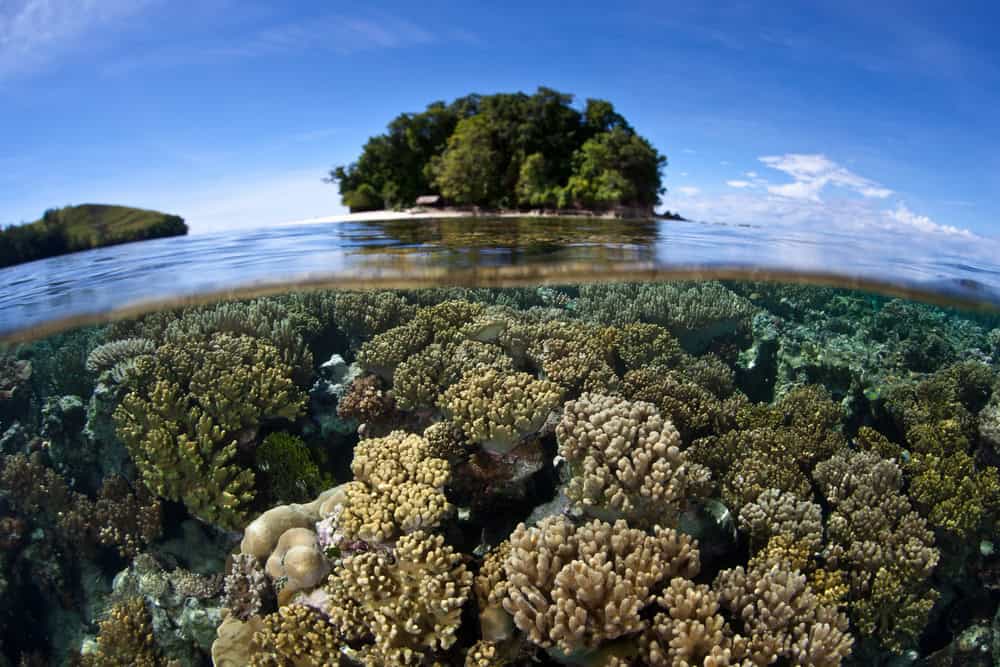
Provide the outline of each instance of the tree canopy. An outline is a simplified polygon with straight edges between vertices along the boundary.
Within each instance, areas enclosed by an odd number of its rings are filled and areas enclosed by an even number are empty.
[[[430,104],[424,112],[399,114],[389,125],[386,133],[368,139],[357,162],[332,169],[327,180],[338,184],[343,203],[353,211],[412,206],[419,195],[438,194],[456,205],[511,208],[577,208],[602,210],[623,207],[652,210],[663,192],[661,171],[667,160],[644,138],[639,135],[608,101],[588,98],[582,111],[574,107],[572,95],[541,87],[532,96],[524,93],[464,96],[448,104],[440,101]]]

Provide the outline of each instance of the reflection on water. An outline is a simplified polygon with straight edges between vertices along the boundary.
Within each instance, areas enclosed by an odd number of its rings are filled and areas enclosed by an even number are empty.
[[[873,292],[761,281],[559,282],[554,271],[546,283],[506,288],[466,285],[386,291],[301,291],[166,310],[76,329],[0,350],[0,665],[423,665],[896,665],[988,665],[1000,660],[1000,530],[1000,313],[954,311]],[[410,224],[361,229],[338,255],[343,266],[370,267],[370,257],[418,258],[417,266],[530,265],[533,258],[644,262],[678,247],[659,224],[623,224],[630,236],[609,238],[603,222],[584,235],[518,220],[491,234],[448,223],[415,229]],[[116,256],[122,283],[141,289],[126,267],[166,265],[163,245]],[[89,295],[109,307],[105,278],[56,286],[45,304]],[[251,252],[229,244],[219,266],[261,269]],[[302,242],[259,237],[272,258],[293,259]],[[695,227],[687,242],[711,246],[709,234]]]
[[[99,249],[0,270],[6,288],[0,295],[0,337],[61,320],[84,322],[109,312],[213,294],[275,290],[287,284],[396,287],[433,284],[506,285],[604,279],[646,279],[676,277],[788,278],[851,286],[868,286],[898,293],[930,291],[940,298],[995,306],[1000,300],[1000,278],[993,241],[909,236],[896,232],[845,233],[782,227],[727,226],[680,222],[534,218],[474,219],[442,219],[308,225],[262,230],[248,234],[220,234],[173,238]]]

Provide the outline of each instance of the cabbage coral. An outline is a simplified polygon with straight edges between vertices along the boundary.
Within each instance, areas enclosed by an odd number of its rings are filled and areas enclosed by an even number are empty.
[[[439,399],[439,404],[446,416],[463,429],[467,438],[491,452],[502,453],[510,451],[524,438],[538,431],[561,402],[562,389],[551,382],[537,379],[524,372],[501,371],[486,367],[466,373],[459,382],[448,388]]]
[[[359,553],[344,559],[332,573],[325,588],[328,597],[327,608],[331,620],[356,647],[354,657],[367,666],[398,665],[402,666],[426,664],[454,644],[461,619],[461,610],[470,593],[473,577],[462,562],[462,556],[444,544],[443,537],[417,532],[399,539],[392,553],[378,552]]]
[[[191,513],[208,522],[232,529],[242,525],[247,506],[253,496],[254,474],[235,462],[238,444],[252,442],[261,423],[267,419],[293,419],[300,413],[304,399],[291,380],[292,367],[282,361],[279,350],[261,339],[222,333],[203,339],[162,345],[153,356],[139,357],[129,381],[129,390],[114,413],[118,434],[126,445],[146,485],[159,496],[184,503]]]
[[[619,398],[586,393],[577,400],[566,403],[561,420],[556,429],[559,452],[569,463],[572,476],[567,488],[567,495],[587,512],[600,517],[616,516],[640,524],[673,524],[689,498],[707,494],[710,489],[710,472],[706,467],[688,461],[680,448],[680,437],[673,425],[662,417],[653,405],[640,401],[632,402]]]
[[[378,542],[391,540],[402,534],[435,526],[454,510],[444,497],[443,488],[450,478],[450,467],[447,460],[431,457],[427,440],[418,435],[395,431],[385,437],[364,440],[356,446],[352,467],[356,479],[343,487],[344,500],[336,523],[346,538]]]

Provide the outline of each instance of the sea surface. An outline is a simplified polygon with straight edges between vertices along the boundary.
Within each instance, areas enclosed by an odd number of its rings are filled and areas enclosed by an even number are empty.
[[[338,222],[165,239],[105,248],[0,270],[0,667],[312,667],[713,666],[987,667],[1000,664],[1000,272],[998,242],[948,230],[821,228],[532,217]]]

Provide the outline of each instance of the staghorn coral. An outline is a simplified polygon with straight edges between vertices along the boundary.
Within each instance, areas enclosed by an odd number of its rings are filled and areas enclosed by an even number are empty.
[[[507,582],[502,589],[502,606],[512,616],[515,624],[534,643],[544,647],[556,647],[565,652],[596,649],[606,641],[641,632],[646,625],[640,612],[653,602],[652,588],[669,577],[679,576],[693,577],[699,570],[698,552],[691,539],[669,528],[655,527],[652,535],[629,527],[625,520],[610,524],[595,520],[578,527],[561,517],[549,517],[532,529],[521,523],[510,537],[511,548],[504,564]]]
[[[447,417],[462,428],[467,438],[493,453],[507,453],[524,438],[538,431],[561,401],[562,389],[552,382],[537,379],[525,372],[505,372],[486,368],[466,373],[459,382],[451,386],[440,396],[439,405]]]
[[[586,511],[601,518],[615,516],[639,524],[673,525],[689,498],[707,494],[710,489],[710,472],[706,467],[688,461],[680,448],[680,437],[673,425],[662,417],[653,405],[640,401],[632,402],[619,398],[586,393],[577,400],[565,404],[562,418],[556,428],[559,452],[569,463],[572,476],[566,490],[568,496]]]
[[[826,560],[829,565],[845,571],[850,589],[850,612],[857,626],[866,634],[878,630],[875,638],[894,651],[901,651],[918,637],[926,621],[935,593],[929,589],[928,579],[939,559],[932,532],[901,491],[903,482],[902,472],[894,462],[885,460],[870,452],[840,453],[815,467],[814,478],[833,510],[827,522]],[[894,599],[907,608],[893,613],[882,604]]]
[[[337,627],[322,613],[313,607],[301,604],[285,605],[261,620],[261,629],[255,632],[252,637],[248,667],[322,667],[340,664],[343,641]]]
[[[240,525],[253,494],[254,474],[236,462],[238,444],[252,442],[261,423],[267,419],[293,419],[302,411],[303,397],[291,380],[292,368],[284,363],[277,348],[257,338],[222,333],[202,340],[190,340],[183,344],[166,343],[152,356],[140,358],[130,380],[130,389],[113,414],[119,436],[126,445],[147,486],[160,497],[183,502],[194,515],[210,523],[230,528]]]
[[[747,568],[738,567],[719,573],[714,584],[720,602],[739,620],[748,655],[752,656],[752,664],[765,665],[783,660],[791,664],[812,667],[837,667],[851,652],[854,640],[848,632],[848,618],[834,606],[824,603],[807,582],[806,576],[786,562],[752,561]]]
[[[370,552],[355,554],[343,560],[331,575],[325,589],[329,596],[328,609],[332,621],[348,636],[365,642],[357,652],[358,658],[365,666],[426,664],[454,644],[461,617],[461,610],[470,593],[473,575],[466,568],[460,555],[444,544],[443,538],[419,531],[400,538],[391,555],[383,552]]]
[[[105,343],[93,349],[87,358],[86,369],[93,373],[101,373],[108,370],[117,378],[123,377],[125,368],[130,368],[135,357],[154,353],[156,346],[153,341],[145,338],[126,338]]]
[[[131,597],[112,606],[105,619],[99,622],[99,633],[91,652],[85,653],[81,660],[83,667],[165,667],[168,663],[159,653],[153,635],[152,620],[141,597]]]
[[[744,506],[739,513],[739,528],[750,535],[752,548],[758,549],[766,544],[774,535],[784,535],[794,540],[802,540],[811,554],[822,546],[823,528],[820,506],[812,502],[800,500],[796,495],[776,489],[767,489],[755,501]]]
[[[344,499],[336,522],[346,538],[378,542],[389,541],[402,534],[434,527],[454,510],[444,497],[443,488],[450,478],[450,467],[448,461],[430,456],[428,441],[418,435],[395,431],[382,438],[363,440],[355,449],[352,467],[356,480],[343,486]]]
[[[224,606],[228,609],[231,616],[245,622],[253,616],[268,612],[273,605],[274,594],[263,567],[255,556],[241,553],[232,556],[228,572],[224,580]]]
[[[399,364],[393,376],[394,396],[400,408],[407,410],[433,407],[441,393],[460,379],[464,373],[482,366],[492,368],[500,372],[513,371],[513,361],[497,346],[472,340],[465,340],[459,343],[445,344],[434,343]]]

